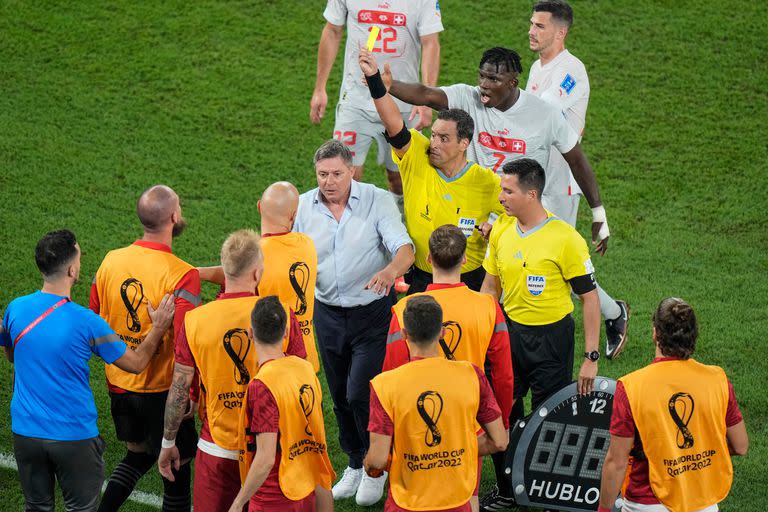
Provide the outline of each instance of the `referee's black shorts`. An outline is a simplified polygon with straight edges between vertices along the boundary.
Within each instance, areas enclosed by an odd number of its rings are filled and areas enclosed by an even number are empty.
[[[574,333],[575,327],[573,319],[570,314],[555,323],[538,326],[530,326],[507,320],[510,339],[514,377],[514,399],[522,399],[530,390],[532,394],[532,405],[534,409],[549,396],[572,382],[574,359]]]
[[[111,411],[115,426],[117,439],[125,442],[144,443],[147,447],[147,453],[155,457],[159,456],[164,427],[164,413],[168,392],[148,393],[127,392],[123,393],[110,392],[111,406]],[[182,460],[194,457],[198,438],[193,418],[182,421],[177,434],[176,443]]]

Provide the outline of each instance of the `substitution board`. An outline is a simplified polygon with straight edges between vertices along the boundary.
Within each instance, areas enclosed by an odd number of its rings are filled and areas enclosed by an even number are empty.
[[[576,512],[596,510],[599,502],[602,466],[610,441],[609,427],[616,381],[598,376],[595,380],[594,389],[590,394],[582,396],[577,393],[576,383],[572,383],[550,397],[527,417],[517,422],[510,435],[510,446],[505,459],[505,473],[511,481],[517,505],[538,507]]]

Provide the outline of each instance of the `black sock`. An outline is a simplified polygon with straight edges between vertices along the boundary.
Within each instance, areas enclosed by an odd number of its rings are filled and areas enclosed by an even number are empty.
[[[115,468],[110,478],[99,507],[98,512],[112,512],[117,511],[130,495],[139,480],[154,464],[155,458],[148,454],[128,451],[126,456]]]
[[[491,455],[495,472],[498,490],[500,495],[506,497],[512,497],[511,487],[508,481],[508,475],[504,475],[504,466],[505,452],[498,452]]]
[[[505,452],[498,452],[491,455],[494,467],[498,489],[501,496],[510,498],[513,497],[513,491],[511,487],[511,480],[510,475],[505,474],[504,460],[507,452],[515,450],[515,446],[509,446]],[[525,412],[523,399],[521,396],[515,403],[510,414],[510,429],[513,427],[517,420],[523,418]]]
[[[172,470],[176,481],[172,482],[164,478],[163,479],[164,490],[162,512],[189,512],[191,508],[191,497],[190,490],[191,472],[190,463],[182,464],[179,470]]]

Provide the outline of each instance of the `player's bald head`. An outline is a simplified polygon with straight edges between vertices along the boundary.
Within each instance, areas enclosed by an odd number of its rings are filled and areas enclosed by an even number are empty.
[[[155,232],[160,230],[164,226],[172,222],[172,216],[177,210],[179,206],[179,197],[171,188],[165,185],[155,185],[143,191],[137,203],[137,214],[145,230],[149,232]]]
[[[268,218],[270,221],[279,223],[292,222],[298,207],[299,195],[297,188],[292,184],[286,181],[282,181],[271,184],[263,193],[260,202],[260,212],[262,216]]]
[[[293,184],[286,181],[279,181],[268,186],[261,196],[261,214],[278,218],[290,217],[295,212],[299,205],[299,192]]]

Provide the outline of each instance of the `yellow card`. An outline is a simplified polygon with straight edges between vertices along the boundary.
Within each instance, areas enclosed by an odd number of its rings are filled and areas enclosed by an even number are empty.
[[[374,45],[377,39],[380,30],[378,26],[373,26],[371,29],[367,42],[366,46],[368,51],[372,51],[374,47]]]

